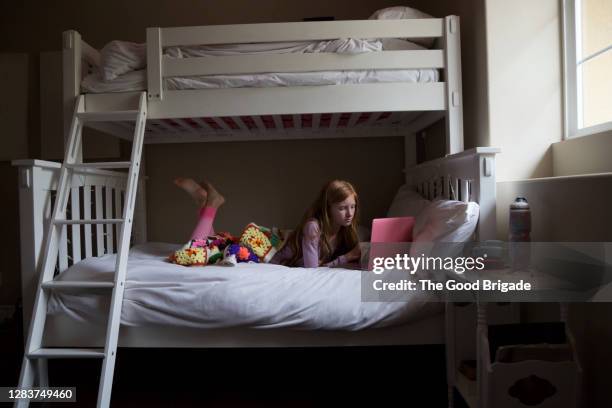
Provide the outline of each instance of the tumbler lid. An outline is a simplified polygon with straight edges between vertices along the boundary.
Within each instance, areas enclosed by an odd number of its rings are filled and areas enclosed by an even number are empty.
[[[514,202],[510,204],[511,209],[528,209],[529,205],[527,199],[524,197],[517,197]]]

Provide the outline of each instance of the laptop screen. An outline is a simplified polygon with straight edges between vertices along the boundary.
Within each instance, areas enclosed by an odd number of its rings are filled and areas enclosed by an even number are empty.
[[[396,217],[394,218],[383,218],[373,219],[372,224],[371,242],[383,243],[386,242],[411,242],[413,229],[415,222],[415,217]]]

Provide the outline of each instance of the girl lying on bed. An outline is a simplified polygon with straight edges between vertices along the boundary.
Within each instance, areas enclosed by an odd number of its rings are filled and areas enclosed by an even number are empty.
[[[184,265],[203,265],[216,263],[232,265],[238,262],[267,262],[289,266],[297,266],[311,268],[320,266],[335,267],[358,261],[360,257],[357,231],[358,205],[358,197],[354,188],[349,182],[341,180],[333,180],[324,185],[315,201],[306,212],[296,229],[285,238],[276,229],[272,230],[252,223],[247,226],[241,236],[237,238],[227,233],[214,234],[213,224],[216,213],[226,200],[209,182],[198,183],[188,178],[178,178],[174,182],[195,199],[200,208],[198,222],[191,236],[190,242],[183,248],[170,256],[171,261]]]

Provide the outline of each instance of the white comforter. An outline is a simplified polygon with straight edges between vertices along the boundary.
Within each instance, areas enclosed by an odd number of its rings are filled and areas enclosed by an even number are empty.
[[[128,264],[128,273],[121,317],[122,324],[131,326],[168,325],[203,328],[216,328],[242,326],[257,328],[281,328],[360,330],[369,327],[380,327],[403,323],[423,317],[432,311],[431,299],[417,292],[408,302],[361,302],[361,274],[369,272],[336,268],[292,268],[270,264],[240,264],[235,267],[208,266],[204,267],[183,267],[166,262],[165,257],[179,246],[170,244],[150,243],[132,248]],[[100,321],[105,316],[110,296],[98,295],[77,295],[64,293],[52,295],[49,305],[50,313],[66,313],[76,320]],[[65,271],[58,279],[106,281],[112,280],[115,255],[105,255],[84,260]]]
[[[440,79],[438,69],[422,68],[420,69],[324,71],[220,75],[165,78],[164,87],[169,90],[233,88],[242,87],[266,87],[332,85],[370,83],[385,83],[398,82],[407,83],[436,82]],[[172,47],[165,50],[166,55],[176,58],[227,56],[263,54],[312,53],[325,53],[356,54],[386,50],[422,50],[427,49],[413,42],[397,39],[371,40],[353,39],[349,38],[325,41],[317,41],[223,45],[209,46]],[[128,42],[117,48],[104,60],[114,60],[113,65],[121,65],[121,61],[142,57],[142,61],[131,61],[132,66],[141,67],[136,70],[128,70],[112,80],[104,81],[101,71],[110,67],[94,71],[83,79],[81,86],[84,91],[94,93],[137,91],[145,90],[147,85],[146,81],[145,58],[144,49],[141,53],[131,50]]]

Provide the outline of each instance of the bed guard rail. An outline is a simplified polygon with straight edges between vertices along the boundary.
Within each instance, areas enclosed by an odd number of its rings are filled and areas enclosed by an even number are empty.
[[[19,185],[21,257],[21,278],[23,298],[23,309],[24,327],[29,327],[29,323],[42,260],[40,256],[51,216],[61,167],[61,163],[41,160],[16,160],[11,163],[19,169]],[[99,169],[84,170],[75,174],[68,203],[67,218],[101,218],[106,214],[120,213],[123,207],[127,173]],[[75,225],[67,226],[63,229],[56,269],[56,273],[62,272],[73,264],[87,257],[115,253],[119,234],[117,225]],[[139,183],[132,234],[132,244],[144,243],[146,239],[146,224],[145,183],[142,177]]]

